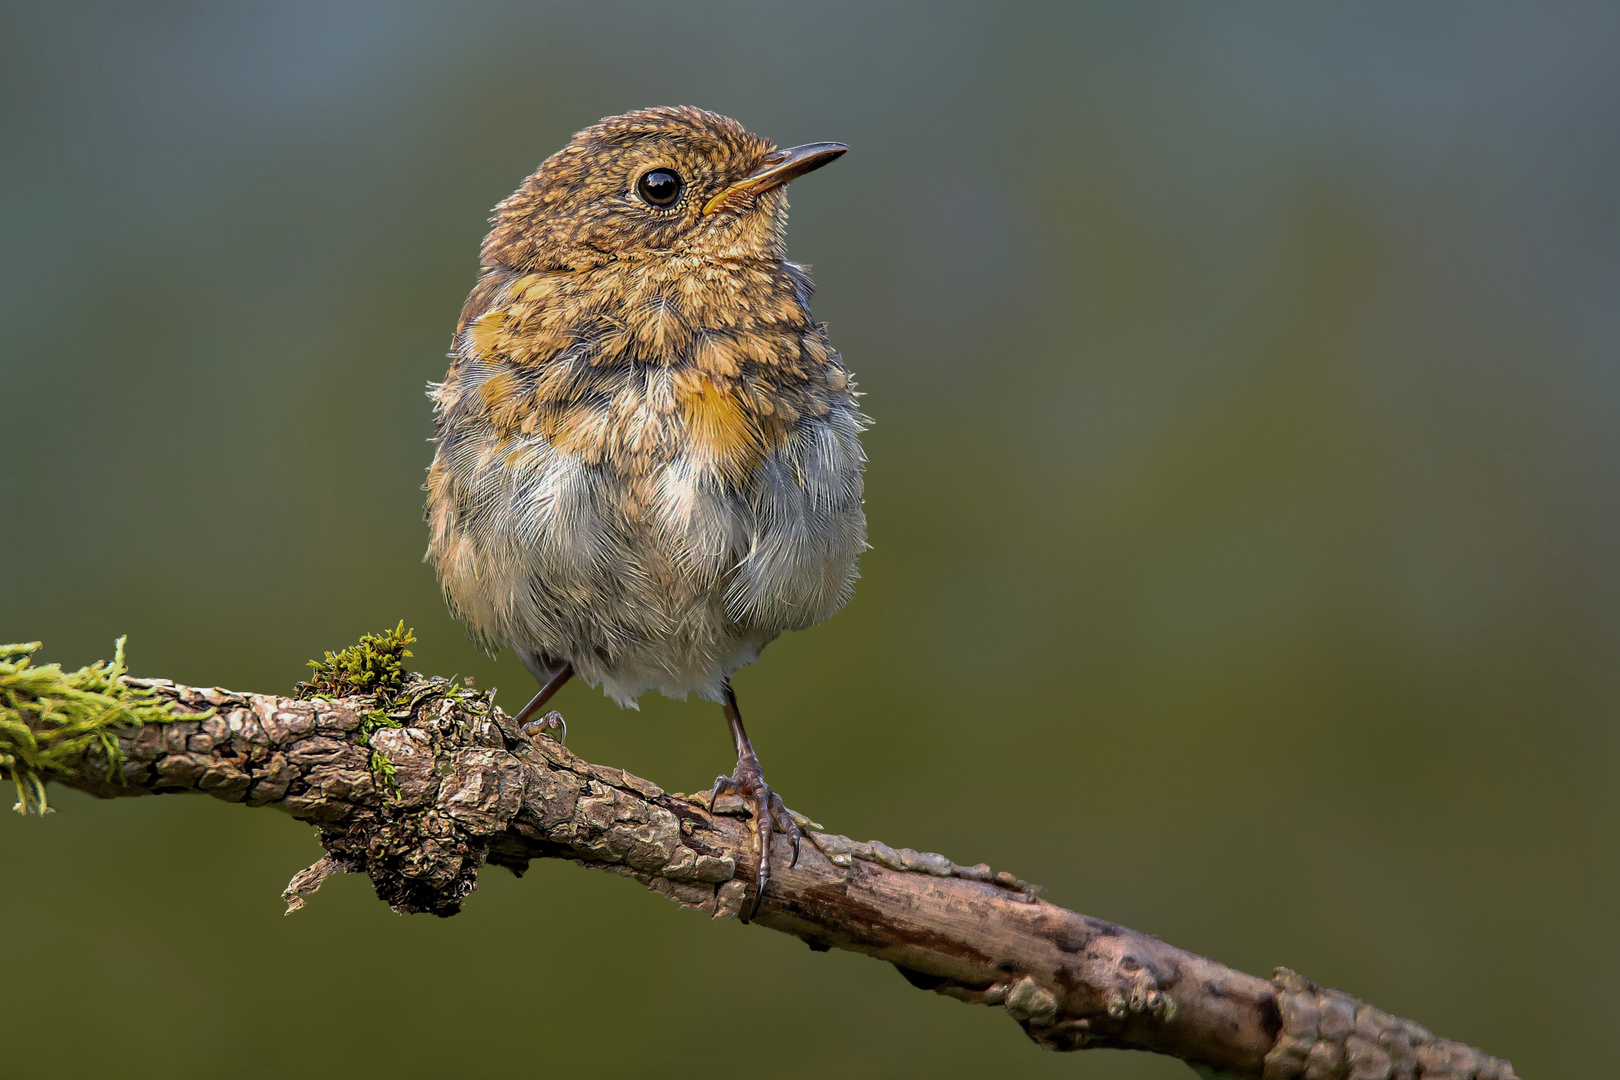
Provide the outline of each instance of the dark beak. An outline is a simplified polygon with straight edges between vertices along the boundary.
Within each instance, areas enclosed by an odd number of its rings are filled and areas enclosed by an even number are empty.
[[[706,215],[728,207],[731,201],[763,193],[828,164],[845,153],[850,148],[845,144],[833,142],[819,142],[775,151],[767,157],[764,164],[750,175],[731,185],[713,197],[703,208],[702,213]]]

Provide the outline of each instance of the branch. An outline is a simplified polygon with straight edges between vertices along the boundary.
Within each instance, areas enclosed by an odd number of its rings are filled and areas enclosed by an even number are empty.
[[[475,887],[478,867],[491,862],[521,874],[534,858],[560,858],[633,878],[684,907],[718,919],[737,918],[753,885],[753,836],[740,801],[669,793],[621,770],[587,763],[548,736],[526,739],[491,699],[441,679],[403,676],[397,694],[302,700],[128,678],[116,664],[108,700],[126,695],[146,712],[124,709],[100,725],[79,715],[74,739],[57,738],[64,722],[14,681],[0,680],[0,747],[0,771],[21,779],[26,761],[45,778],[104,798],[193,791],[255,806],[279,804],[316,828],[327,855],[294,877],[284,896],[293,912],[334,872],[364,872],[395,911],[453,915]],[[757,925],[798,936],[818,952],[839,947],[895,964],[910,983],[965,1002],[1004,1008],[1043,1049],[1135,1048],[1177,1056],[1209,1075],[1284,1080],[1513,1080],[1511,1065],[1280,968],[1270,980],[1239,972],[1141,933],[1047,903],[1036,887],[984,865],[961,866],[940,855],[830,835],[801,818],[809,842],[793,866],[790,843],[778,836]],[[38,676],[56,669],[27,668],[26,658],[0,674]],[[51,755],[27,755],[25,745],[54,745]]]

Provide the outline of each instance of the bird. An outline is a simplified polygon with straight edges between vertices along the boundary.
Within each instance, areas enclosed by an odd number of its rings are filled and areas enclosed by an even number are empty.
[[[585,127],[495,207],[480,253],[481,271],[456,324],[446,379],[428,386],[435,413],[434,454],[425,486],[431,561],[450,610],[487,652],[512,648],[541,687],[516,718],[527,736],[564,727],[557,713],[531,719],[575,676],[628,708],[647,692],[719,702],[738,756],[732,774],[716,778],[710,801],[735,793],[751,813],[757,867],[745,921],[756,915],[769,882],[772,836],[787,837],[796,863],[803,835],[781,798],[767,783],[742,719],[730,677],[782,633],[821,624],[851,600],[867,541],[861,435],[867,426],[851,374],[812,313],[809,271],[786,258],[787,184],[842,157],[848,145],[821,141],[782,149],[718,113],[683,105],[635,110]]]

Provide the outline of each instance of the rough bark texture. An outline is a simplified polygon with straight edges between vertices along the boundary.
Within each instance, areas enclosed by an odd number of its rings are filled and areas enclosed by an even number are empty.
[[[292,879],[285,896],[293,911],[333,872],[365,872],[381,898],[399,911],[453,915],[475,887],[479,866],[492,862],[521,873],[533,858],[561,858],[635,878],[676,903],[714,918],[736,918],[752,886],[753,835],[742,804],[667,793],[646,780],[580,759],[548,736],[526,739],[484,695],[413,675],[386,714],[371,699],[301,700],[180,686],[161,680],[125,680],[200,716],[122,730],[122,782],[109,781],[105,752],[98,744],[55,780],[106,798],[191,790],[250,805],[281,804],[316,828],[327,855]],[[1129,1047],[1175,1055],[1209,1073],[1267,1080],[1509,1080],[1512,1066],[1282,969],[1267,981],[1130,930],[1046,903],[1036,887],[982,865],[961,867],[943,856],[829,835],[802,821],[810,840],[794,867],[788,842],[777,839],[771,880],[755,923],[803,938],[813,949],[847,948],[894,964],[913,985],[967,1002],[1002,1008],[1044,1048]]]

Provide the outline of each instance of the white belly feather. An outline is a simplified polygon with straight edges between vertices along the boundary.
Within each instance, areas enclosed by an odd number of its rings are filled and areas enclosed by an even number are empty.
[[[485,647],[512,646],[536,663],[541,655],[573,662],[576,673],[626,706],[651,689],[681,699],[693,692],[719,701],[723,681],[780,633],[817,624],[841,608],[852,593],[865,540],[862,488],[861,416],[851,407],[836,407],[825,417],[800,419],[787,443],[769,453],[749,481],[731,486],[681,438],[664,442],[677,448],[637,476],[560,451],[535,435],[498,445],[491,433],[465,430],[441,449],[456,498],[440,500],[432,519],[433,557],[452,605]]]

